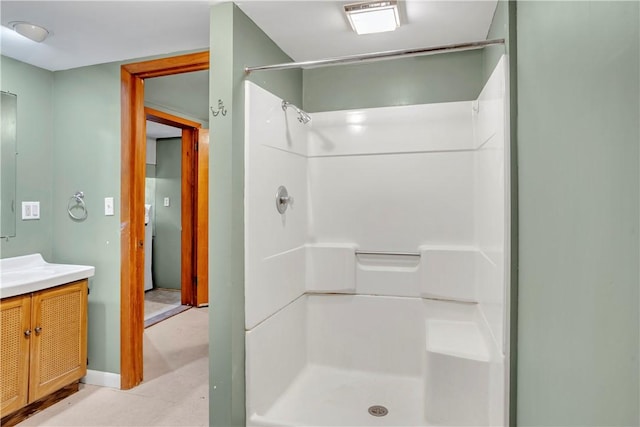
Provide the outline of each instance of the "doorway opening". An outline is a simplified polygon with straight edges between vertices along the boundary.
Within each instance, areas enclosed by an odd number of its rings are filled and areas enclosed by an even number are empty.
[[[144,266],[145,230],[144,226],[146,154],[146,120],[182,128],[182,211],[181,256],[182,262],[181,295],[182,303],[197,306],[207,305],[208,299],[208,130],[202,129],[200,124],[153,109],[144,107],[144,79],[178,74],[209,69],[209,51],[123,65],[121,69],[122,158],[121,175],[121,335],[121,389],[129,389],[139,384],[143,378],[144,287]]]
[[[145,226],[144,299],[144,324],[147,328],[182,312],[193,306],[201,306],[206,304],[206,300],[195,298],[195,287],[193,270],[197,267],[193,261],[190,240],[196,241],[181,231],[197,228],[193,223],[193,213],[187,207],[193,205],[190,191],[192,186],[191,169],[187,163],[189,153],[184,149],[186,144],[190,144],[188,130],[197,131],[201,125],[178,116],[166,114],[159,115],[157,110],[145,106],[146,128]],[[202,277],[201,281],[206,282],[206,277]],[[182,251],[182,247],[190,249]]]
[[[150,108],[144,107],[145,120],[168,126],[181,129],[180,204],[181,208],[180,273],[181,304],[199,307],[208,304],[207,296],[208,292],[207,286],[198,286],[198,282],[206,284],[208,281],[206,257],[199,264],[197,254],[207,256],[207,244],[198,247],[198,242],[206,242],[208,235],[207,219],[205,215],[208,214],[208,188],[202,188],[198,191],[199,187],[205,187],[208,183],[208,129],[201,129],[202,124]],[[165,197],[161,204],[168,208],[172,205],[169,197]],[[201,174],[203,182],[198,181]],[[200,203],[202,211],[198,209]],[[198,287],[202,288],[198,293]]]

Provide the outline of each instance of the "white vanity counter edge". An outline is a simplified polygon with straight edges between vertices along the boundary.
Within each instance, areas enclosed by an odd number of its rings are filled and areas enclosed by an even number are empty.
[[[84,265],[59,264],[49,263],[44,260],[40,253],[28,255],[4,259],[0,259],[0,298],[5,298],[34,292],[79,280],[94,276],[96,267]]]

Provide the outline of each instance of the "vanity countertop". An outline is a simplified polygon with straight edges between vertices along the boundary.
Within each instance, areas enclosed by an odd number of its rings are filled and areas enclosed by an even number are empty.
[[[59,264],[49,263],[44,260],[41,254],[31,254],[29,255],[3,259],[0,259],[0,298],[5,298],[38,291],[71,282],[94,276],[96,267],[84,265]]]

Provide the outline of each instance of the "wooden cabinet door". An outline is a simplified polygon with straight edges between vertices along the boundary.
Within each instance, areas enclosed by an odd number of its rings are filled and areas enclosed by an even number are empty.
[[[0,412],[4,415],[12,412],[26,405],[28,396],[29,360],[30,343],[31,299],[30,295],[25,295],[0,300],[0,348],[1,354],[0,365],[1,397]]]
[[[29,401],[35,401],[81,378],[86,375],[87,363],[87,291],[88,283],[86,279],[70,284],[34,293],[32,299],[31,325],[33,329],[32,336],[29,394]]]

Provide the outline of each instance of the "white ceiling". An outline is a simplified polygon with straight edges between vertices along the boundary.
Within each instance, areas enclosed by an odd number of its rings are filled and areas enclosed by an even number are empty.
[[[1,46],[2,54],[39,67],[53,71],[182,51],[209,49],[209,1],[24,1],[1,0],[0,5],[0,20],[2,25]],[[16,34],[6,27],[10,21],[27,21],[47,28],[52,34],[42,43],[35,43]]]
[[[482,40],[486,39],[497,3],[496,0],[483,1],[479,0],[462,1],[458,0],[413,0],[399,1],[399,7],[401,26],[396,31],[358,36],[353,32],[343,11],[343,5],[358,2],[357,0],[345,1],[278,1],[262,0],[244,1],[240,0],[235,3],[285,52],[296,61],[304,61],[365,53],[369,53],[410,48],[418,48]]]
[[[52,71],[189,50],[201,50],[209,47],[209,8],[216,0],[184,1],[54,1],[19,1],[1,0],[0,13],[2,28],[0,44],[2,54]],[[353,1],[319,1],[295,0],[287,1],[254,0],[237,2],[238,6],[290,56],[297,61],[408,48],[423,47],[485,39],[498,0],[439,0],[409,0],[400,2],[402,27],[393,32],[358,36],[353,33],[342,11],[342,6]],[[10,21],[26,21],[46,27],[53,34],[40,45],[23,38],[5,27]]]
[[[147,138],[155,139],[159,138],[180,137],[182,133],[182,130],[178,128],[146,120],[146,134]]]

